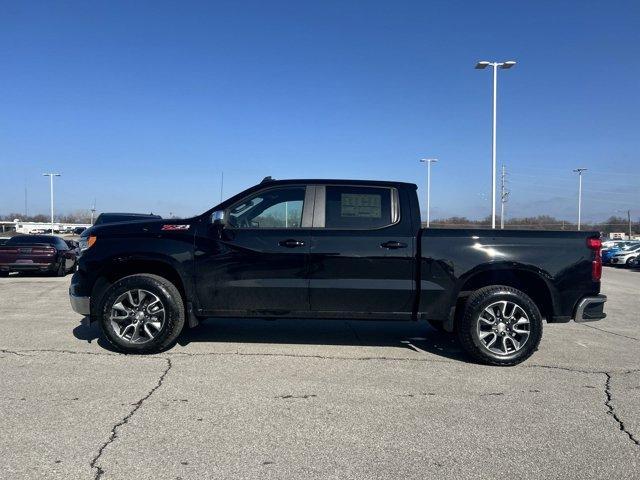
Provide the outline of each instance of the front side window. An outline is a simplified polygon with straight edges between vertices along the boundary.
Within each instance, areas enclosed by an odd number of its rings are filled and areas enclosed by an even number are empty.
[[[305,187],[286,187],[267,190],[243,200],[229,209],[228,220],[228,225],[235,228],[299,228],[301,224],[305,193]]]
[[[326,186],[326,195],[325,228],[360,229],[371,229],[380,228],[392,224],[392,214],[391,189],[387,188],[347,186]]]

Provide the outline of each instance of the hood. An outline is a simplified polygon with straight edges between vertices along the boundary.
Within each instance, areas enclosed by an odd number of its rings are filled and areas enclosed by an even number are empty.
[[[186,219],[151,219],[101,224],[90,227],[81,234],[81,238],[86,238],[90,236],[120,236],[154,234],[154,233],[185,232],[193,229],[199,217],[193,217]]]

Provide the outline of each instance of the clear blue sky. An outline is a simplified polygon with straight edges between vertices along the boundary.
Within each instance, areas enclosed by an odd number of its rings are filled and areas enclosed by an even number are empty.
[[[509,216],[549,214],[575,218],[577,180],[571,169],[586,166],[584,218],[597,220],[628,207],[640,214],[640,2],[495,1],[337,1],[121,2],[0,2],[0,213],[24,210],[24,185],[29,189],[29,213],[48,211],[48,183],[41,173],[52,170],[64,173],[56,183],[58,212],[87,209],[96,197],[98,211],[148,211],[186,215],[203,211],[219,201],[220,172],[224,170],[226,196],[271,175],[277,178],[318,177],[390,179],[415,182],[423,198],[426,170],[417,160],[425,155],[441,159],[433,169],[432,216],[465,215],[476,219],[490,213],[491,73],[472,69],[477,59],[518,60],[516,68],[499,74],[499,160],[511,171]]]

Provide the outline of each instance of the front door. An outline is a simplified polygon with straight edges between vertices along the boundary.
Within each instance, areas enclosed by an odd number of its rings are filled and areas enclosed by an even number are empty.
[[[292,185],[268,188],[239,201],[225,211],[225,226],[209,224],[196,237],[195,253],[196,271],[196,283],[200,307],[204,314],[234,316],[289,316],[307,313],[309,308],[307,268],[310,240],[311,212],[305,213],[305,209],[313,207],[305,199],[314,189],[303,186]]]
[[[395,188],[341,185],[317,187],[313,230],[310,255],[310,301],[312,314],[323,317],[353,316],[365,318],[409,319],[413,309],[415,285],[414,280],[414,239],[409,212],[400,212],[399,192]]]

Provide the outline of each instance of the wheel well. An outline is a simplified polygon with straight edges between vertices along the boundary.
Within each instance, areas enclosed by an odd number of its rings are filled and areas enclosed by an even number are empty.
[[[99,279],[97,280],[93,290],[92,297],[100,297],[109,286],[124,277],[136,274],[152,274],[160,276],[171,282],[179,291],[184,301],[187,301],[185,288],[181,278],[177,271],[171,265],[159,261],[134,260],[126,262],[118,263],[113,264],[109,269],[105,270]]]
[[[551,293],[545,281],[538,275],[532,272],[521,270],[495,270],[491,271],[486,271],[475,275],[468,279],[462,286],[459,299],[464,297],[467,293],[487,286],[494,285],[503,285],[513,287],[527,294],[534,302],[538,307],[542,315],[548,321],[553,315],[553,302]]]

